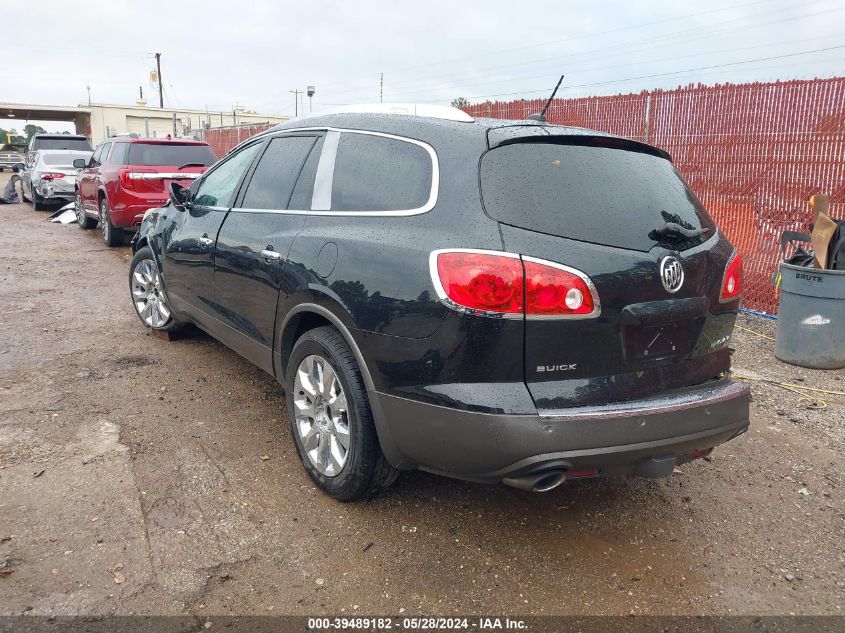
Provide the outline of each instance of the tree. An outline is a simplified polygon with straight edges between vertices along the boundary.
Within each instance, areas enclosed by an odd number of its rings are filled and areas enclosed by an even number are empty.
[[[24,128],[24,132],[26,136],[27,144],[35,134],[41,134],[46,133],[46,130],[40,126],[32,124],[27,124]]]
[[[466,98],[462,97],[457,97],[451,101],[452,108],[453,107],[462,109],[468,107],[470,104]]]

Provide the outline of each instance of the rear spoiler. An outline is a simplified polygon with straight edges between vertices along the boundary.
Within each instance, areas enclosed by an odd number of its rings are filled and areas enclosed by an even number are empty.
[[[609,135],[597,131],[579,128],[571,128],[563,126],[547,126],[527,124],[490,128],[487,133],[488,141],[488,147],[492,149],[502,146],[523,143],[542,143],[611,148],[648,154],[671,161],[671,156],[665,151],[649,144],[627,138]]]

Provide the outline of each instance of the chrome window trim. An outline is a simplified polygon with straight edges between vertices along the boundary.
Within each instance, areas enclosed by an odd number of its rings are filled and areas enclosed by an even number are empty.
[[[312,195],[311,211],[331,211],[333,178],[336,156],[341,134],[335,131],[329,130],[325,134],[320,156],[315,174],[315,180]],[[293,186],[298,184],[298,177]]]
[[[429,211],[435,206],[439,195],[440,174],[439,161],[436,151],[428,144],[422,141],[394,134],[357,129],[320,126],[275,130],[273,134],[262,134],[260,138],[280,137],[290,133],[317,131],[327,132],[324,142],[315,180],[311,209],[303,210],[258,209],[237,207],[232,208],[233,212],[323,216],[336,217],[404,217],[420,215]],[[425,205],[414,209],[402,210],[358,211],[339,211],[321,208],[327,206],[325,200],[325,188],[328,190],[329,206],[334,173],[334,166],[340,135],[345,133],[360,134],[394,139],[422,147],[428,154],[431,160],[432,170],[431,187],[429,197]],[[332,148],[330,137],[338,138]],[[320,189],[320,198],[318,202],[318,185]],[[326,161],[324,168],[324,156]]]
[[[466,248],[445,248],[432,251],[429,256],[429,271],[437,296],[441,303],[456,311],[477,316],[512,319],[522,319],[535,321],[560,320],[580,320],[597,318],[601,313],[601,307],[597,289],[588,275],[577,269],[559,263],[524,255],[500,251]],[[452,253],[461,252],[479,254],[486,254],[511,258],[556,268],[577,276],[583,281],[589,290],[593,301],[594,309],[590,314],[564,315],[525,315],[523,305],[523,312],[519,314],[483,311],[466,307],[456,303],[449,298],[445,291],[439,278],[437,267],[437,256],[442,253]]]
[[[524,314],[494,312],[470,308],[456,303],[449,298],[445,291],[440,280],[437,265],[437,256],[443,253],[461,253],[484,254],[505,257],[519,260],[520,256],[516,254],[500,251],[466,248],[445,248],[432,251],[429,256],[429,271],[437,296],[441,303],[454,310],[461,313],[498,319],[523,320]]]
[[[601,313],[601,306],[597,290],[590,277],[580,270],[552,261],[536,258],[530,256],[522,255],[522,260],[562,270],[578,277],[583,281],[589,290],[593,301],[594,308],[592,312],[587,314],[565,315],[527,315],[527,320],[579,320],[597,318]]]

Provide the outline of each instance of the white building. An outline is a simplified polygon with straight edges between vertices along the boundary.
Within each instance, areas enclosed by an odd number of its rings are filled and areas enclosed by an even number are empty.
[[[136,133],[141,136],[158,137],[165,137],[169,134],[175,137],[191,137],[199,134],[202,128],[229,126],[256,123],[282,123],[290,117],[249,112],[241,108],[227,112],[153,107],[147,104],[128,106],[92,103],[78,107],[90,110],[89,127],[80,132],[89,136],[94,145],[111,136],[121,133]]]
[[[168,133],[176,137],[198,137],[202,128],[264,123],[276,124],[286,121],[291,117],[254,113],[238,107],[231,111],[198,110],[154,107],[140,100],[132,106],[99,103],[81,104],[76,107],[10,103],[0,103],[0,117],[7,119],[7,123],[16,120],[22,125],[26,120],[63,121],[74,121],[76,133],[88,136],[94,146],[110,136],[122,133],[136,133],[141,136],[166,137]]]

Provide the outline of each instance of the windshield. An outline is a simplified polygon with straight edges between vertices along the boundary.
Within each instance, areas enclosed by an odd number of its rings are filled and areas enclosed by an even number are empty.
[[[668,159],[654,155],[625,149],[546,142],[523,142],[492,149],[483,157],[481,165],[481,187],[485,210],[493,219],[518,227],[577,240],[642,251],[647,251],[660,241],[680,250],[699,244],[713,235],[716,226]],[[674,223],[688,230],[708,229],[692,239],[667,231],[656,233],[668,223]]]
[[[149,166],[179,166],[187,164],[196,164],[208,166],[216,162],[216,158],[209,145],[200,145],[152,143],[130,143],[127,164]]]
[[[10,144],[5,144],[0,147],[0,151],[5,152],[15,152],[20,153],[20,148],[14,145]]]
[[[61,150],[92,151],[92,147],[87,139],[75,137],[54,137],[52,138],[37,138],[34,144],[33,150]]]

